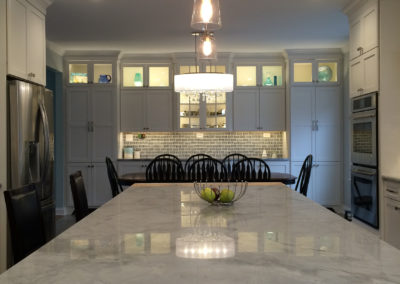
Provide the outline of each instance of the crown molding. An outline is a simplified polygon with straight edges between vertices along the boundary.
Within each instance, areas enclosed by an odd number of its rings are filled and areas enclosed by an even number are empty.
[[[28,4],[29,3],[39,10],[45,15],[46,15],[46,11],[48,7],[49,6],[55,1],[53,0],[27,0]]]

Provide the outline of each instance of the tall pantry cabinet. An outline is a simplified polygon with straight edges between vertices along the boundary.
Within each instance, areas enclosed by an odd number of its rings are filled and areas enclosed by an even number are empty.
[[[98,207],[112,198],[105,161],[107,156],[116,162],[117,136],[117,108],[116,91],[117,85],[116,70],[117,54],[108,54],[102,57],[78,56],[69,56],[65,57],[66,107],[65,115],[66,127],[66,178],[65,182],[67,206],[73,206],[69,181],[69,175],[80,170],[84,178],[89,206]]]
[[[298,176],[304,160],[308,154],[313,154],[313,163],[307,197],[323,205],[330,206],[340,205],[342,200],[343,183],[342,174],[343,167],[342,130],[342,122],[343,95],[340,69],[342,65],[342,54],[338,51],[327,54],[308,55],[301,52],[302,51],[288,51],[290,70],[290,118],[291,164],[291,174]]]

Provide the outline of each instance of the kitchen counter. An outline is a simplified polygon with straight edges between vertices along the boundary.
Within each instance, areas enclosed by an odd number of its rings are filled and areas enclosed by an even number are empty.
[[[262,160],[267,161],[277,161],[277,162],[281,161],[288,162],[289,160],[290,159],[280,158],[261,158]],[[120,162],[121,161],[151,161],[154,160],[149,158],[137,159],[120,159],[119,157],[118,161]],[[179,159],[183,162],[184,162],[189,158],[185,158],[183,159]],[[217,158],[217,160],[221,160],[222,162],[222,159]]]
[[[281,184],[252,184],[240,201],[229,207],[212,206],[200,199],[193,191],[193,185],[183,184],[137,184],[125,191],[13,267],[0,276],[0,283],[275,283],[363,283],[400,283],[400,251],[382,241],[376,236],[349,222]]]

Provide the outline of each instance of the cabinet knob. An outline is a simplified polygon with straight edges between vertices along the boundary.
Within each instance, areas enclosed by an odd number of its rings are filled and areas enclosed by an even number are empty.
[[[400,208],[396,206],[394,208],[397,212],[398,210],[399,212]]]
[[[90,168],[90,165],[87,165],[88,168]]]

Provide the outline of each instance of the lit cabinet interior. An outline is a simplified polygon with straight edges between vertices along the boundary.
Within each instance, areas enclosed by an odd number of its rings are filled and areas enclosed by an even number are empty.
[[[69,77],[68,84],[109,84],[113,83],[113,63],[70,63],[68,66]]]
[[[145,87],[150,88],[170,88],[170,66],[137,65],[133,66],[124,66],[122,69],[122,86],[125,88],[141,88]]]
[[[247,66],[236,66],[236,87],[280,87],[283,85],[283,69],[282,65],[251,65]]]
[[[313,83],[327,84],[338,83],[338,62],[332,61],[322,61],[315,60],[307,62],[293,62],[293,79],[292,83],[296,84]]]
[[[88,82],[88,64],[69,64],[69,83],[72,84],[87,84]]]

